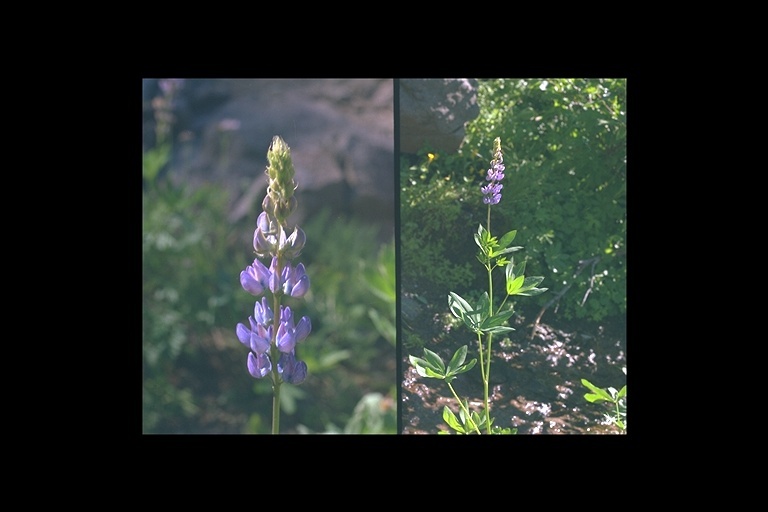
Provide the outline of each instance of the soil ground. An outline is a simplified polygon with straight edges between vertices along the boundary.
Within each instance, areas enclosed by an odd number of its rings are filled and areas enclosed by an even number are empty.
[[[494,341],[490,375],[491,417],[495,419],[494,425],[518,428],[517,434],[623,434],[618,427],[606,422],[605,414],[611,412],[608,403],[588,403],[583,396],[589,391],[580,383],[583,377],[599,388],[613,387],[619,389],[626,384],[626,376],[622,370],[626,365],[626,317],[614,318],[598,323],[562,320],[547,312],[536,326],[534,321],[539,311],[513,316],[508,324],[517,330]],[[435,434],[442,430],[453,432],[442,419],[442,410],[447,405],[458,415],[458,405],[444,381],[420,377],[408,360],[408,354],[423,357],[422,348],[405,345],[402,351],[403,377],[401,395],[402,434]],[[408,338],[421,340],[427,348],[436,352],[447,362],[460,345],[469,344],[467,360],[478,357],[475,336],[464,326],[451,321],[450,314],[422,312],[419,323],[404,322],[402,329],[409,332]],[[459,397],[469,399],[470,407],[480,410],[483,400],[483,389],[478,365],[452,382]]]

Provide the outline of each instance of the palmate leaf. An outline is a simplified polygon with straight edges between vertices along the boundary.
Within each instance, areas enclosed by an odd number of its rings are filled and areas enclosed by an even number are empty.
[[[525,260],[517,265],[514,264],[514,258],[507,263],[505,270],[506,280],[506,291],[508,295],[535,296],[540,294],[548,290],[548,288],[537,288],[537,285],[543,281],[544,277],[539,276],[525,277],[524,274],[526,264]]]
[[[457,350],[449,363],[445,373],[445,378],[446,382],[450,383],[460,374],[468,371],[475,366],[477,360],[473,359],[464,365],[467,352],[467,346],[465,345]]]
[[[432,351],[424,347],[424,358],[420,358],[410,355],[409,356],[409,360],[415,368],[420,376],[432,378],[445,379],[446,374],[445,370],[445,366],[439,355]]]
[[[433,368],[439,371],[444,374],[445,372],[445,367],[444,363],[438,354],[426,348],[423,349],[424,353],[425,359],[431,364]]]
[[[488,314],[489,300],[487,292],[481,297],[479,303],[476,308],[472,308],[467,301],[454,292],[449,292],[449,307],[454,316],[462,320],[469,329],[475,332],[480,332],[480,326]]]

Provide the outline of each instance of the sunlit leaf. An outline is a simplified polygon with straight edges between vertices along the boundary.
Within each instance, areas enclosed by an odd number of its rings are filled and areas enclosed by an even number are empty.
[[[446,374],[451,374],[464,363],[466,357],[467,351],[467,345],[462,345],[454,354],[451,360],[448,365],[447,369]]]
[[[508,295],[512,295],[517,294],[518,290],[522,287],[524,280],[525,276],[519,275],[511,281],[508,280],[506,284],[506,291]]]
[[[503,235],[499,241],[499,246],[503,247],[501,248],[506,248],[514,239],[517,233],[517,230],[512,230]]]
[[[474,367],[477,361],[478,360],[473,358],[473,359],[468,362],[464,365],[460,367],[459,367],[451,374],[454,375],[454,376],[468,371]]]
[[[449,426],[455,430],[460,433],[466,433],[464,428],[456,417],[454,413],[445,405],[443,412],[443,419]]]
[[[445,365],[443,361],[438,354],[424,347],[424,354],[425,358],[432,366],[434,368],[438,370],[444,374],[445,372]]]

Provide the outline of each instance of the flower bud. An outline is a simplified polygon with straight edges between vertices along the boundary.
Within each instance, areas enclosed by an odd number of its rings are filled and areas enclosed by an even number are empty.
[[[280,354],[281,356],[278,362],[278,371],[280,374],[283,381],[292,384],[299,384],[305,380],[307,373],[307,366],[305,362],[297,360],[293,352]]]
[[[271,362],[266,353],[260,354],[256,357],[253,352],[249,352],[248,356],[247,365],[250,374],[255,378],[263,378],[270,372],[272,367]]]
[[[286,240],[284,246],[280,248],[288,259],[293,259],[299,256],[306,242],[306,235],[302,229],[296,226],[293,232]]]

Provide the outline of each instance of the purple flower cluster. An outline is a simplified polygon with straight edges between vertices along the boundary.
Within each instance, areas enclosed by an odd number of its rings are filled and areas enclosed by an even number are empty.
[[[488,169],[486,179],[490,183],[480,188],[483,195],[483,203],[489,205],[494,205],[499,203],[501,198],[501,192],[503,185],[499,182],[505,177],[504,173],[505,167],[503,163],[503,157],[500,145],[500,138],[497,138],[494,143],[494,157],[491,161],[491,168]]]
[[[303,297],[309,289],[310,282],[303,263],[299,263],[295,268],[288,262],[281,272],[277,272],[279,261],[277,257],[273,257],[269,269],[257,259],[240,273],[240,282],[244,290],[257,297],[269,290],[273,295],[280,291],[285,295],[293,297]]]
[[[303,297],[309,289],[310,282],[302,262],[295,267],[288,263],[278,272],[279,258],[274,256],[269,268],[257,259],[240,273],[240,282],[244,290],[255,296],[262,296],[261,300],[255,303],[253,315],[248,317],[250,328],[242,323],[237,324],[236,333],[241,343],[250,349],[247,365],[252,377],[261,378],[269,374],[272,369],[272,359],[279,352],[278,373],[284,382],[295,384],[303,382],[307,374],[307,366],[305,362],[297,360],[295,356],[296,345],[307,337],[312,329],[310,319],[305,315],[296,323],[290,306],[279,305],[279,296]],[[266,295],[268,291],[279,307],[279,318],[276,319]],[[272,351],[273,342],[277,352]]]
[[[278,373],[284,382],[299,384],[305,380],[307,373],[307,366],[305,362],[297,360],[295,356],[295,346],[308,336],[311,330],[311,323],[308,317],[304,316],[295,324],[291,307],[281,305],[279,321],[276,333],[274,333],[273,312],[264,296],[261,301],[255,303],[254,314],[249,317],[250,329],[241,323],[237,324],[236,332],[240,342],[251,350],[248,356],[247,366],[251,375],[256,378],[266,377],[272,370],[272,364],[269,352],[274,338],[276,348],[280,355],[278,362]]]
[[[283,297],[302,298],[310,289],[310,280],[302,262],[295,266],[290,262],[301,253],[306,241],[306,234],[296,225],[290,235],[286,235],[286,218],[296,207],[296,199],[291,195],[295,186],[289,148],[279,137],[275,137],[268,153],[270,165],[267,170],[269,179],[268,193],[262,204],[263,211],[259,216],[253,238],[253,245],[257,258],[240,273],[240,283],[244,290],[261,299],[255,303],[253,314],[248,318],[250,327],[242,323],[237,324],[236,333],[240,342],[250,349],[247,361],[248,372],[257,379],[271,374],[275,385],[284,382],[299,384],[307,377],[307,364],[297,359],[295,350],[298,343],[306,339],[312,329],[310,319],[304,315],[296,322],[292,308],[281,303]],[[259,258],[270,258],[270,265],[265,265]],[[272,364],[276,361],[276,372]]]

